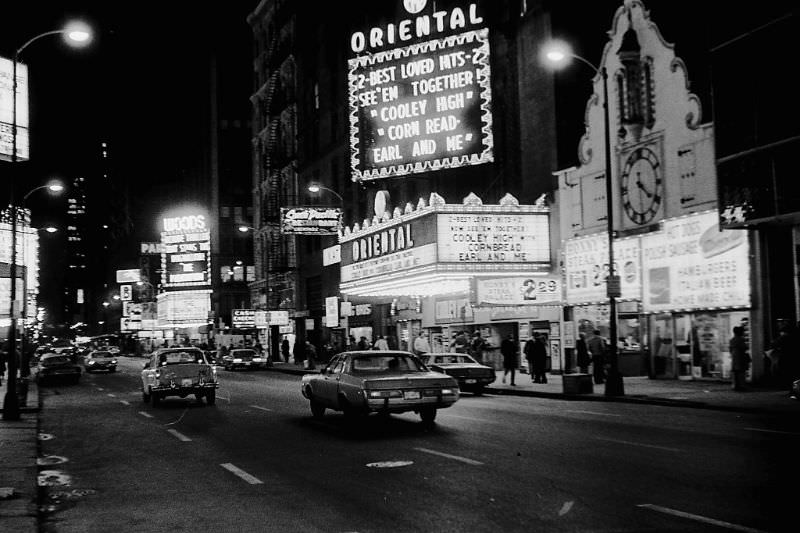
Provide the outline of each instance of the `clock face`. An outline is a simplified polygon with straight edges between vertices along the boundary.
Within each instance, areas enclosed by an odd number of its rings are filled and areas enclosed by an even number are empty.
[[[622,172],[621,183],[621,194],[624,211],[630,220],[637,224],[644,224],[650,221],[656,216],[663,198],[663,182],[659,160],[653,151],[645,147],[639,147],[629,155]]]

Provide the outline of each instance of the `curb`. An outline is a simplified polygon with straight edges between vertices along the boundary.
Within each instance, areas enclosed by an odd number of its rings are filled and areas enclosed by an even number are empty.
[[[487,387],[483,392],[487,394],[524,397],[532,397],[548,399],[555,399],[569,401],[584,401],[654,405],[668,407],[676,407],[756,414],[767,414],[778,413],[778,411],[762,407],[753,407],[714,405],[706,402],[687,400],[675,400],[646,396],[616,396],[610,397],[594,394],[574,394],[505,389]],[[317,370],[312,370],[285,368],[270,366],[265,370],[300,376],[307,374],[317,373]]]

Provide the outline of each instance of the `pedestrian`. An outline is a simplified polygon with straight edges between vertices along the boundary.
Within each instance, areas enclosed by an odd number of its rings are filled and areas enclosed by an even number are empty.
[[[484,351],[486,347],[486,343],[484,339],[481,335],[480,331],[475,331],[471,342],[469,351],[473,358],[480,363],[483,363],[484,357]]]
[[[540,334],[534,334],[534,338],[526,343],[526,358],[528,358],[529,366],[532,376],[532,382],[536,383],[547,384],[546,372],[547,368],[547,352],[546,347]],[[530,343],[530,349],[528,352],[529,344]]]
[[[515,387],[515,372],[518,364],[517,357],[518,349],[512,333],[510,334],[502,341],[500,349],[503,359],[504,375],[503,373],[502,383],[506,383],[506,379],[510,372],[510,385]]]
[[[750,365],[751,359],[748,353],[748,349],[747,344],[744,338],[744,328],[740,326],[733,327],[733,336],[730,340],[729,345],[729,351],[731,355],[732,364],[733,380],[732,388],[736,391],[745,391],[745,377]]]
[[[607,348],[606,340],[600,336],[600,331],[595,329],[592,336],[587,342],[587,349],[590,355],[593,369],[593,379],[595,384],[603,384],[605,381],[605,363]]]
[[[295,364],[302,364],[305,359],[305,345],[300,339],[296,337],[292,350],[293,362]]]
[[[312,343],[307,340],[304,347],[305,362],[304,367],[307,369],[315,369],[316,349]]]
[[[353,335],[349,335],[348,338],[347,350],[350,351],[357,349],[357,343],[355,338]]]
[[[580,332],[579,337],[576,342],[577,362],[580,373],[587,374],[590,361],[590,358],[585,337],[586,337],[585,332]]]
[[[375,342],[373,347],[375,350],[388,351],[389,349],[388,343],[382,335],[378,337],[378,338]]]
[[[288,337],[284,337],[281,343],[280,351],[284,362],[289,362],[289,355],[290,349]]]
[[[370,347],[366,337],[365,336],[361,336],[359,341],[357,344],[357,349],[360,350],[369,350]]]
[[[413,345],[413,353],[418,356],[422,355],[431,351],[430,345],[426,337],[424,331],[420,330],[417,337],[415,339]]]
[[[455,352],[460,353],[467,353],[469,346],[469,341],[465,332],[463,331],[459,331],[455,338]]]

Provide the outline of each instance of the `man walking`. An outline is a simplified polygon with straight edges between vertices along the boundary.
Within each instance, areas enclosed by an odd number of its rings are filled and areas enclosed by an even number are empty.
[[[731,355],[732,363],[733,382],[732,387],[734,391],[745,391],[745,380],[746,372],[749,368],[751,359],[748,353],[747,343],[744,338],[744,328],[740,326],[733,327],[733,336],[729,343],[729,351]]]
[[[600,331],[595,329],[592,336],[587,342],[587,348],[590,355],[593,368],[594,384],[603,384],[605,381],[605,365],[606,343],[604,338],[600,336]]]
[[[506,383],[506,378],[510,372],[510,385],[515,387],[515,373],[517,366],[517,346],[514,340],[513,334],[509,334],[506,339],[503,340],[500,348],[503,359],[504,374],[502,379],[502,383]]]

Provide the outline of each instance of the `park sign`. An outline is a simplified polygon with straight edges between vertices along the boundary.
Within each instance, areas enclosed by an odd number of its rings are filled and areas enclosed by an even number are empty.
[[[364,32],[355,32],[351,38],[351,50],[358,55],[348,61],[351,173],[353,181],[365,181],[493,162],[493,138],[491,128],[491,79],[488,31],[475,3],[445,11],[434,11],[434,7],[425,8],[426,1],[405,2],[405,7],[414,17]],[[395,43],[402,46],[385,49]]]

